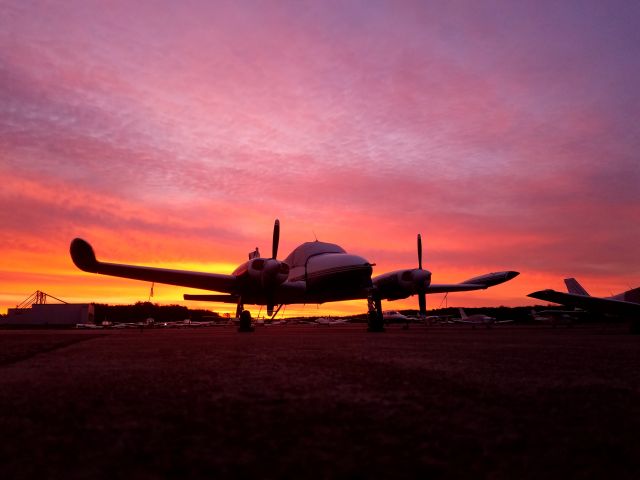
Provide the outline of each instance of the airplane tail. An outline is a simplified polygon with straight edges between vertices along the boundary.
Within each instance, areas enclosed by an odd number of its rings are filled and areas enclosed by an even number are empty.
[[[590,296],[587,291],[583,288],[575,278],[569,278],[564,280],[566,285],[568,293],[586,296]]]
[[[459,308],[460,316],[461,314],[461,319],[466,319],[468,318],[463,308]]]

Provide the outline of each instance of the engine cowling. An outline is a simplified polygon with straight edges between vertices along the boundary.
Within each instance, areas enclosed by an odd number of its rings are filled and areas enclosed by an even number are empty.
[[[374,278],[373,283],[382,299],[391,300],[396,300],[405,298],[425,291],[429,285],[431,280],[431,272],[418,268],[416,269],[406,269],[389,272]]]
[[[271,289],[283,283],[287,280],[289,273],[289,267],[285,262],[270,258],[256,258],[249,261],[247,272],[250,281],[258,284],[265,289]]]

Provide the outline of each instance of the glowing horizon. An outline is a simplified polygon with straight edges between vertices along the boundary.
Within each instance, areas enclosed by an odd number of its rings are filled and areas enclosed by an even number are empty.
[[[80,273],[68,257],[69,242],[78,235],[90,242],[104,261],[230,273],[256,245],[267,252],[274,218],[282,220],[280,259],[301,243],[316,238],[335,243],[376,263],[374,274],[416,266],[415,235],[423,233],[426,267],[433,272],[433,283],[457,282],[489,271],[516,270],[522,274],[506,284],[483,291],[448,295],[450,306],[534,305],[525,294],[545,288],[564,289],[562,278],[575,276],[593,295],[609,295],[640,285],[640,161],[639,93],[640,59],[637,55],[640,6],[632,2],[524,2],[491,6],[468,1],[334,2],[190,2],[188,6],[166,2],[25,1],[3,1],[0,10],[5,25],[0,34],[0,313],[39,289],[65,300],[125,303],[148,299],[149,283]],[[182,301],[187,289],[156,284],[154,300],[224,311],[234,306]],[[364,301],[320,305],[321,314],[366,311]],[[417,308],[416,297],[382,305],[386,309]],[[431,295],[427,306],[439,306],[443,295]]]

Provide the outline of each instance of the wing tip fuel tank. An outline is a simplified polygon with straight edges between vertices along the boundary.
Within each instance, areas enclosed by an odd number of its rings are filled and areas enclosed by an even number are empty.
[[[75,238],[70,245],[70,252],[73,262],[79,269],[87,272],[96,273],[98,264],[93,248],[88,242],[80,238]]]

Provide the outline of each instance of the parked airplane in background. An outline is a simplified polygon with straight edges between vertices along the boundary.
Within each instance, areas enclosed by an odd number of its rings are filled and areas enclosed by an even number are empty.
[[[486,274],[455,284],[431,284],[431,272],[422,268],[422,248],[421,235],[417,237],[418,267],[389,272],[372,278],[372,263],[360,256],[349,254],[339,245],[317,241],[302,243],[283,261],[277,259],[280,230],[280,224],[277,219],[274,225],[271,257],[261,257],[257,248],[249,256],[249,260],[241,265],[231,274],[221,274],[176,270],[102,262],[97,260],[91,245],[78,237],[71,242],[70,251],[73,261],[77,267],[84,271],[140,280],[183,286],[224,293],[211,295],[184,295],[185,299],[233,303],[237,305],[236,317],[246,318],[250,326],[251,321],[249,312],[241,317],[245,305],[266,305],[269,316],[277,313],[284,304],[317,304],[334,301],[368,299],[370,315],[369,329],[373,331],[383,331],[382,300],[396,300],[418,295],[421,316],[426,317],[426,294],[484,289],[507,281],[519,274],[513,270]],[[241,320],[241,330],[245,326]]]
[[[386,322],[393,323],[408,323],[411,319],[397,311],[383,311],[383,318]]]
[[[322,317],[315,319],[315,323],[319,325],[329,326],[334,325],[339,325],[347,323],[349,323],[349,319],[337,318],[325,317]]]
[[[469,316],[467,316],[463,308],[459,308],[459,310],[461,317],[460,319],[454,319],[454,322],[459,323],[470,324],[474,328],[477,326],[484,326],[487,328],[491,328],[494,324],[498,324],[511,323],[513,320],[504,320],[498,321],[493,317],[488,316],[483,314],[476,314]]]
[[[196,328],[200,327],[223,326],[229,324],[229,320],[222,318],[214,320],[196,320],[186,319],[179,321],[174,321],[162,322],[155,325],[160,327],[171,328]]]
[[[404,324],[404,328],[408,328],[409,324],[431,325],[436,317],[431,316],[413,315],[405,315],[397,311],[390,310],[383,312],[383,318],[386,323],[391,324]]]
[[[575,278],[569,278],[564,280],[569,293],[560,292],[550,289],[538,291],[528,294],[529,298],[530,297],[581,309],[591,311],[607,314],[611,314],[634,319],[640,317],[640,288],[635,288],[613,296],[607,297],[596,297],[590,296],[587,292],[578,282]]]
[[[77,323],[75,326],[76,329],[103,329],[104,327],[103,325],[99,325],[94,323]]]
[[[259,318],[255,320],[255,325],[260,326],[283,326],[288,324],[288,321],[284,319],[277,320],[273,319],[265,318]]]
[[[147,327],[152,329],[155,325],[155,321],[151,318],[147,318],[145,321],[135,322],[118,322],[104,321],[100,324],[90,323],[80,323],[76,324],[76,328],[81,329],[103,329],[101,328],[111,329],[143,328]]]
[[[551,324],[554,328],[558,325],[563,325],[572,326],[577,319],[577,315],[584,312],[579,311],[561,310],[553,310],[542,310],[537,312],[534,310],[531,311],[531,316],[534,321]]]
[[[430,316],[426,317],[425,322],[427,325],[442,324],[449,324],[454,323],[452,319],[454,315],[432,315],[434,316]]]

